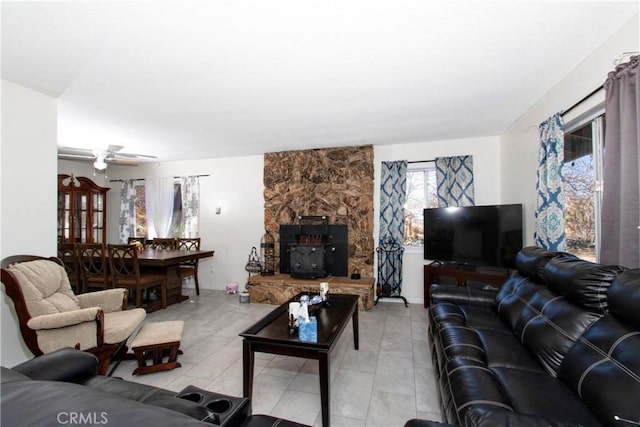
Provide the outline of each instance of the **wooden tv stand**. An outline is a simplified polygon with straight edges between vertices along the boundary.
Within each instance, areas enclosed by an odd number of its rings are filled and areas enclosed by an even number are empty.
[[[453,282],[458,286],[465,286],[470,282],[484,283],[501,287],[508,276],[508,270],[501,268],[472,267],[461,265],[446,265],[436,263],[429,265],[424,265],[424,307],[426,308],[430,305],[429,291],[432,284],[437,283],[441,283],[443,277],[448,278],[447,282]]]

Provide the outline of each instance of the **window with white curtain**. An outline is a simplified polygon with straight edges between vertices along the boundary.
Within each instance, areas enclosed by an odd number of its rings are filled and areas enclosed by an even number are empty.
[[[148,236],[146,210],[146,199],[144,183],[135,186],[136,193],[135,204],[136,228],[135,237],[144,237]],[[181,186],[179,182],[176,182],[174,186],[174,205],[171,229],[170,237],[181,237],[182,211],[182,205]]]

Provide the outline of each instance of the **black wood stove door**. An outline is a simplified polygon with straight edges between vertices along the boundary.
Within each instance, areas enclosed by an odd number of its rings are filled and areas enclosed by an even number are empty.
[[[325,277],[329,274],[330,268],[328,260],[328,250],[330,245],[314,245],[292,244],[289,245],[290,265],[290,273],[292,277],[301,278],[320,278]]]

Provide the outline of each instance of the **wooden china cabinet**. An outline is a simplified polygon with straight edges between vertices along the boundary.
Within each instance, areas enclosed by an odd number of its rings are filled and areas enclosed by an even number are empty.
[[[106,193],[111,188],[100,187],[87,177],[76,177],[72,175],[58,174],[58,202],[57,235],[59,243],[104,243],[106,239]]]

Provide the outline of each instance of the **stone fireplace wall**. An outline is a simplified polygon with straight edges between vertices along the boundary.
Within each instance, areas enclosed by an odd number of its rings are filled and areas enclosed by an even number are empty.
[[[346,224],[348,228],[348,270],[350,275],[356,268],[363,277],[373,277],[374,244],[373,237],[373,206],[374,158],[372,146],[319,149],[271,153],[264,154],[264,177],[265,229],[274,236],[276,243],[276,255],[279,255],[279,224],[297,224],[297,216],[327,215],[331,224]],[[278,258],[275,266],[279,265]]]

